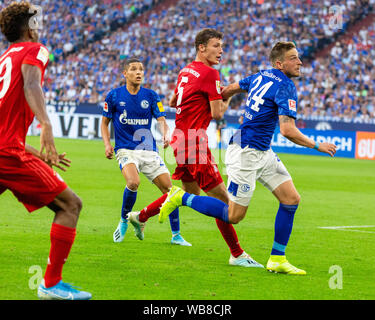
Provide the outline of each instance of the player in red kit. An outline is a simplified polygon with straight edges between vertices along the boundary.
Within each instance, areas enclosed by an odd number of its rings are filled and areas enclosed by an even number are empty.
[[[182,181],[182,188],[189,193],[199,195],[202,189],[208,195],[228,203],[228,194],[222,178],[208,146],[208,140],[206,131],[212,119],[218,120],[222,118],[228,107],[229,101],[223,101],[221,94],[220,78],[219,73],[213,66],[219,64],[223,53],[222,44],[223,34],[213,29],[204,29],[197,34],[195,39],[196,59],[180,71],[174,93],[170,100],[170,106],[176,108],[176,126],[172,136],[171,143],[177,163],[172,179]],[[240,246],[236,232],[233,226],[220,220],[216,219],[217,226],[229,247],[231,252],[229,264],[250,267],[254,266],[252,259]],[[166,194],[141,211],[138,219],[142,224],[151,216],[159,213],[160,207],[166,199]]]
[[[38,42],[38,22],[36,18],[37,9],[27,2],[14,2],[0,12],[0,29],[11,45],[0,58],[0,111],[2,115],[0,123],[0,194],[9,189],[26,208],[30,212],[47,205],[55,214],[50,234],[51,246],[46,271],[42,282],[38,290],[39,299],[90,299],[92,294],[77,290],[67,283],[62,282],[62,268],[68,256],[76,234],[76,226],[82,204],[80,199],[52,169],[49,165],[60,167],[68,164],[64,154],[59,156],[55,147],[51,124],[47,115],[42,87],[44,73],[49,60],[48,50]],[[40,152],[25,143],[27,131],[35,116],[41,124],[40,142],[41,146]]]

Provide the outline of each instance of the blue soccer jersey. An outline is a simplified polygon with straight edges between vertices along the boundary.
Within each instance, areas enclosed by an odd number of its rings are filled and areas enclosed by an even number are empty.
[[[166,117],[163,106],[157,93],[152,90],[141,87],[138,93],[135,95],[130,94],[125,85],[124,86],[111,90],[106,97],[102,115],[112,120],[114,128],[115,138],[115,151],[122,148],[133,150],[144,150],[157,151],[156,143],[151,131],[152,118]]]
[[[278,119],[278,115],[285,115],[291,117],[296,118],[297,114],[297,93],[296,88],[292,80],[287,77],[284,73],[276,69],[262,70],[258,73],[243,79],[239,82],[241,89],[248,91],[248,94],[245,111],[243,115],[244,119],[242,124],[233,136],[230,143],[235,142],[243,148],[248,147],[264,151],[270,148],[272,138]]]

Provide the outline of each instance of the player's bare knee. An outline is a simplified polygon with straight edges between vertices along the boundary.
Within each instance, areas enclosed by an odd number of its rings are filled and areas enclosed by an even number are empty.
[[[289,195],[284,204],[289,205],[298,205],[301,199],[301,198],[298,192],[294,193],[290,195]]]
[[[237,224],[241,221],[242,221],[245,215],[241,214],[239,214],[233,211],[229,211],[228,214],[228,222],[231,224]]]
[[[170,190],[172,186],[172,185],[168,186],[161,186],[160,189],[163,194],[164,194],[170,191]]]
[[[293,195],[292,199],[293,205],[298,205],[300,202],[301,198],[298,192],[297,192]]]
[[[237,224],[241,221],[243,220],[243,216],[233,216],[229,217],[229,223],[232,224]]]
[[[67,207],[68,214],[69,214],[77,218],[78,218],[83,206],[82,200],[78,196],[74,194],[74,195],[70,200]]]
[[[140,181],[135,180],[131,180],[127,182],[127,185],[126,185],[129,190],[133,191],[137,191],[138,187],[139,187]]]

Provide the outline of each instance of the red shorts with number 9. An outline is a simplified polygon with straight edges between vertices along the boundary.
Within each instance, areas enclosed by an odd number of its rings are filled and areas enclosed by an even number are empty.
[[[26,208],[30,212],[34,211],[51,203],[56,197],[59,194],[67,188],[67,184],[44,162],[31,154],[24,151],[6,150],[0,150],[0,194],[9,189]]]

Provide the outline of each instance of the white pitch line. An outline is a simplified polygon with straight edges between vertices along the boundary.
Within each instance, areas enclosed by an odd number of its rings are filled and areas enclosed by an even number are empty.
[[[359,232],[366,233],[371,233],[375,234],[375,232],[371,231],[356,230],[352,230],[352,229],[357,228],[371,228],[375,227],[375,225],[367,225],[363,226],[341,226],[323,227],[317,227],[323,229],[327,229],[343,231]]]

